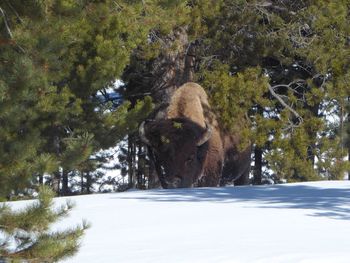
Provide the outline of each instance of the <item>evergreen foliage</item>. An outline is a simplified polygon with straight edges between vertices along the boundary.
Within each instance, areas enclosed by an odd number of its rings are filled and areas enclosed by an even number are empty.
[[[345,79],[349,72],[349,22],[349,1],[330,3],[326,1],[274,1],[262,3],[258,1],[222,1],[220,12],[210,21],[211,31],[204,35],[202,56],[198,80],[208,89],[212,103],[225,125],[233,122],[238,117],[240,121],[244,120],[242,113],[246,112],[250,118],[244,122],[250,127],[243,133],[258,147],[262,147],[267,165],[278,177],[292,181],[298,181],[341,178],[349,168],[349,164],[343,160],[345,153],[334,128],[339,127],[339,123],[331,123],[327,117],[331,114],[330,110],[339,109],[347,98],[349,93]],[[257,80],[240,84],[237,80],[249,78],[254,67]],[[224,64],[225,69],[217,65]],[[228,110],[225,105],[230,105]]]
[[[80,170],[82,165],[93,153],[113,146],[129,132],[136,129],[136,123],[146,116],[152,107],[151,101],[139,102],[135,108],[131,109],[131,105],[127,101],[116,110],[113,104],[102,101],[97,97],[99,92],[104,93],[121,74],[129,60],[130,54],[136,46],[147,39],[148,27],[144,26],[143,5],[124,1],[119,5],[114,1],[78,1],[74,2],[66,0],[48,1],[36,1],[32,0],[23,5],[21,1],[2,1],[0,60],[1,79],[0,83],[1,105],[0,121],[2,128],[0,132],[0,197],[9,197],[28,190],[35,181],[52,183],[57,193],[63,193],[59,181],[71,171]],[[44,173],[52,175],[43,181]]]
[[[11,262],[56,262],[60,260],[73,255],[77,252],[79,245],[79,240],[82,236],[89,225],[84,222],[82,226],[78,226],[65,231],[53,232],[49,231],[49,226],[56,221],[67,215],[74,205],[68,202],[57,209],[52,209],[52,200],[54,193],[46,187],[41,187],[38,199],[38,201],[21,210],[16,211],[12,211],[9,206],[5,204],[0,207],[0,229],[2,233],[0,240],[0,259]]]
[[[133,55],[129,69],[124,74],[128,96],[150,92],[157,98],[157,88],[162,87],[171,93],[171,86],[178,81],[172,77],[173,70],[180,76],[182,69],[172,61],[184,58],[174,55],[173,46],[179,54],[184,50],[191,50],[190,46],[195,46],[195,53],[185,53],[194,57],[196,61],[194,66],[195,80],[207,89],[212,105],[224,127],[230,130],[238,121],[241,132],[246,139],[243,144],[251,141],[262,157],[256,156],[255,160],[260,160],[260,164],[256,163],[254,174],[262,174],[262,168],[273,172],[273,177],[278,180],[298,181],[342,178],[350,166],[343,158],[349,153],[346,128],[348,120],[347,105],[349,94],[349,1],[300,1],[288,0],[266,1],[185,1],[186,9],[178,15],[176,24],[169,23],[169,31],[152,30],[150,41],[141,46]],[[158,75],[153,75],[160,67],[163,71]],[[156,79],[163,79],[163,83],[159,84]],[[180,40],[188,38],[188,42]]]
[[[77,1],[63,0],[35,1],[0,1],[0,157],[0,198],[10,198],[20,193],[25,193],[38,184],[50,184],[58,194],[70,194],[74,175],[80,176],[81,192],[89,192],[93,181],[97,182],[101,176],[96,170],[105,160],[93,158],[100,151],[114,146],[122,140],[128,140],[122,170],[136,181],[144,181],[151,177],[152,164],[146,157],[146,150],[135,134],[138,124],[152,111],[154,102],[161,104],[167,101],[174,88],[191,79],[203,85],[208,92],[211,103],[225,129],[231,132],[241,132],[245,139],[241,147],[251,142],[255,148],[255,174],[262,174],[262,170],[274,172],[274,178],[295,181],[342,178],[350,163],[343,158],[350,153],[348,130],[350,61],[349,46],[349,1],[312,1],[278,0],[270,1],[210,0],[188,1],[184,0],[116,1]],[[117,78],[125,83],[119,88],[114,85]],[[111,96],[111,89],[119,99]]]

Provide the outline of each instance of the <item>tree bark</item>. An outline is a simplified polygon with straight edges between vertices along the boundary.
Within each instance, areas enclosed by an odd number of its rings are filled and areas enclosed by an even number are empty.
[[[144,181],[145,173],[145,168],[144,155],[142,150],[142,146],[138,143],[136,147],[135,147],[137,150],[137,188],[140,189],[145,189],[145,179]]]
[[[58,195],[60,195],[60,187],[61,175],[60,171],[55,171],[57,172],[54,172],[52,180],[52,187],[54,192]]]
[[[90,172],[86,172],[86,193],[89,194],[91,193],[92,181],[91,175]]]
[[[263,151],[260,147],[256,146],[255,145],[254,154],[254,181],[253,181],[255,185],[261,185],[262,183],[262,171],[263,163],[262,165],[263,160],[262,155],[263,157]]]
[[[174,91],[183,84],[189,81],[193,81],[195,61],[195,43],[191,43],[188,38],[187,27],[182,27],[173,31],[163,42],[162,53],[152,64],[152,74],[154,77],[154,81],[151,89],[152,97],[157,104],[165,104],[169,102]],[[177,47],[174,51],[173,47],[176,42]]]
[[[44,181],[43,183],[43,175],[41,174],[37,177],[39,178],[38,182],[39,180],[39,185],[43,185]]]
[[[81,194],[85,193],[84,192],[84,172],[80,171],[80,174],[81,178],[79,179],[81,179],[80,183],[81,189]]]
[[[316,143],[317,132],[315,131],[309,131],[308,133],[309,137],[314,143],[308,146],[307,151],[308,157],[307,155],[307,160],[311,162],[314,168],[315,162],[315,154],[314,152],[317,147],[316,146],[315,141]],[[319,117],[319,112],[320,104],[314,104],[316,105],[312,106],[305,105],[305,107],[308,107],[315,117]]]
[[[348,155],[348,162],[350,162],[350,144],[349,137],[346,142],[347,149]],[[348,113],[347,118],[347,125],[350,126],[350,113]],[[350,180],[350,169],[348,172],[348,180]],[[350,101],[350,97],[347,98],[349,104]],[[348,136],[350,135],[348,134],[347,134]],[[348,133],[348,130],[347,131]]]
[[[186,26],[174,29],[168,36],[159,36],[161,45],[160,55],[152,61],[143,61],[145,68],[132,67],[131,65],[126,74],[129,80],[127,85],[129,90],[144,91],[150,92],[152,98],[157,107],[149,118],[154,119],[159,119],[166,118],[167,107],[172,95],[176,89],[185,83],[193,80],[196,59],[195,55],[196,43],[189,40]],[[129,152],[128,167],[129,187],[135,187],[137,178],[139,178],[137,184],[142,186],[141,178],[145,178],[145,170],[141,176],[139,173],[139,168],[135,171],[135,157],[137,154],[136,149],[132,150],[134,141],[129,140]],[[154,165],[150,165],[148,173],[148,187],[151,188],[159,186],[159,182],[156,175],[158,170]],[[136,62],[142,61],[142,57],[138,57],[136,52],[134,58]],[[148,156],[151,161],[152,163],[152,158]]]
[[[69,190],[68,185],[68,171],[64,169],[63,168],[62,175],[62,189],[61,194],[64,196],[68,195]]]
[[[348,160],[350,163],[350,148],[348,148]],[[350,171],[348,171],[348,180],[350,180]]]
[[[131,135],[128,140],[128,154],[127,158],[128,162],[128,182],[129,188],[135,188],[136,186],[136,166],[135,162],[136,158],[135,144],[134,139]]]

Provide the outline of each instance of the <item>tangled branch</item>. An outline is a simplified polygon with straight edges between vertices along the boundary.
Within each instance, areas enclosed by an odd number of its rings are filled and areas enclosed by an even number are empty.
[[[284,84],[275,85],[275,86],[268,85],[269,90],[272,96],[278,100],[282,106],[289,110],[297,119],[298,121],[297,127],[298,126],[303,122],[303,118],[301,117],[297,111],[296,111],[285,102],[280,95],[275,92],[275,89],[278,87],[283,87],[290,88],[290,85],[293,84],[294,84],[294,82],[288,85]]]
[[[8,38],[12,40],[13,39],[13,35],[10,28],[8,21],[7,16],[4,10],[0,7],[0,16],[4,17],[3,18],[4,24],[8,37]],[[19,45],[14,41],[13,42],[21,53],[25,53],[25,50]]]
[[[4,23],[7,33],[10,39],[11,38],[12,40],[13,36],[13,35],[9,26],[6,14],[4,10],[0,7],[0,14],[3,18]]]

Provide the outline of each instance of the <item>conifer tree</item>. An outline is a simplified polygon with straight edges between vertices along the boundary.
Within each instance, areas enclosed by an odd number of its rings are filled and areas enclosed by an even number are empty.
[[[220,15],[211,20],[211,32],[204,37],[205,51],[203,56],[211,60],[203,60],[202,72],[198,77],[208,89],[212,101],[216,107],[225,107],[217,112],[224,124],[228,124],[236,118],[242,119],[240,112],[245,111],[249,117],[247,133],[256,147],[265,149],[264,155],[269,168],[290,181],[300,181],[327,178],[339,178],[349,164],[343,162],[338,137],[331,130],[334,125],[326,117],[331,107],[339,107],[334,105],[334,101],[343,101],[347,91],[336,80],[337,88],[332,84],[337,78],[337,71],[343,80],[348,75],[348,55],[349,49],[347,40],[349,7],[346,1],[336,4],[332,4],[325,1],[306,2],[284,1],[265,2],[253,1],[246,2],[232,1],[222,1]],[[223,82],[246,75],[247,68],[256,68],[256,78],[268,78],[268,83],[229,84],[231,94],[227,88],[220,89],[220,85],[226,86]],[[255,89],[258,99],[250,97],[249,88]],[[252,103],[245,108],[240,104],[240,100]],[[334,92],[341,96],[338,99],[328,97]],[[217,98],[227,98],[227,102],[214,99]],[[227,69],[222,69],[222,63]],[[231,95],[237,93],[237,97]]]
[[[13,211],[7,204],[0,206],[0,229],[3,234],[0,239],[0,258],[8,262],[57,262],[62,259],[72,256],[77,252],[79,245],[79,241],[87,228],[88,224],[84,222],[82,226],[78,226],[65,231],[53,232],[49,230],[50,225],[68,214],[72,207],[72,203],[68,202],[55,210],[52,209],[52,200],[54,193],[46,187],[41,187],[37,202],[34,203],[21,210]]]
[[[111,87],[129,61],[129,55],[138,43],[147,39],[147,27],[144,26],[142,5],[122,1],[119,6],[115,1],[94,2],[88,1],[71,2],[66,0],[48,1],[27,1],[25,6],[21,1],[1,1],[1,42],[0,50],[2,75],[0,83],[1,110],[0,117],[2,129],[0,136],[1,140],[0,154],[3,158],[0,162],[0,196],[8,197],[29,187],[35,181],[42,182],[43,175],[40,169],[44,167],[56,167],[55,171],[50,170],[52,177],[46,182],[53,182],[58,193],[61,186],[61,181],[70,171],[78,169],[83,157],[87,159],[89,154],[113,146],[131,130],[135,128],[135,122],[143,118],[152,106],[151,101],[139,102],[138,112],[131,110],[131,106],[127,101],[116,110],[114,105],[98,99],[97,94]],[[68,139],[79,140],[85,133],[93,136],[84,150],[77,144],[73,146],[66,143]],[[79,151],[83,150],[83,155],[73,155]]]
[[[342,152],[336,130],[337,124],[329,122],[326,116],[333,110],[339,108],[342,101],[348,97],[349,47],[348,37],[349,33],[349,1],[340,1],[335,4],[327,1],[231,1],[198,1],[184,2],[187,11],[178,14],[179,19],[166,31],[154,30],[149,42],[139,48],[133,55],[130,69],[124,76],[129,92],[142,95],[142,91],[133,88],[145,87],[143,91],[152,95],[157,100],[158,94],[170,94],[179,84],[173,74],[181,75],[181,67],[173,65],[184,65],[184,56],[174,55],[171,48],[175,46],[177,51],[184,50],[189,51],[191,46],[195,45],[195,52],[190,54],[192,58],[192,68],[195,73],[195,80],[200,83],[207,89],[211,102],[221,121],[229,130],[239,121],[247,143],[250,140],[259,151],[255,151],[259,158],[254,159],[261,162],[254,167],[261,170],[254,174],[262,174],[263,164],[275,173],[278,178],[294,181],[340,178],[349,164],[343,161],[344,151]],[[155,47],[161,52],[145,52]],[[172,35],[178,35],[172,46]],[[160,67],[163,71],[158,75],[154,74]],[[162,81],[160,86],[153,78],[158,78]],[[188,42],[180,41],[187,38]],[[164,91],[158,92],[157,87]]]

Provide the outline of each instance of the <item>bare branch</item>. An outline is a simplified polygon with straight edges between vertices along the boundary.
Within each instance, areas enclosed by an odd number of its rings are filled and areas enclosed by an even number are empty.
[[[5,27],[8,35],[9,39],[13,39],[13,35],[9,26],[6,14],[4,10],[0,7],[0,14],[3,18]],[[14,41],[13,43],[16,45],[20,52],[25,53],[25,50],[19,45]]]
[[[6,3],[15,15],[20,23],[23,23],[23,21],[15,9],[10,3],[8,0],[6,0]]]
[[[6,14],[2,8],[0,6],[0,13],[4,20],[5,27],[8,34],[11,39],[13,38],[13,35],[10,29],[7,18]]]
[[[292,15],[296,15],[297,14],[293,11],[288,10],[288,8],[280,6],[275,3],[269,2],[268,1],[258,4],[259,3],[255,4],[257,7],[266,8],[266,9],[270,8],[270,9],[282,12],[287,12]]]
[[[281,87],[281,86],[289,88],[289,85],[285,85],[282,84],[274,86],[268,85],[269,90],[272,96],[276,98],[283,106],[291,112],[292,112],[294,116],[298,119],[299,123],[299,124],[303,122],[303,120],[301,116],[291,107],[276,93],[274,89],[277,87]]]

